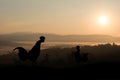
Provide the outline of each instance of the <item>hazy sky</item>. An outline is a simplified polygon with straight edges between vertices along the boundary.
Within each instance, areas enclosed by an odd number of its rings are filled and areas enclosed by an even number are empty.
[[[66,34],[103,34],[116,35],[120,35],[120,0],[0,0],[0,32],[1,34],[5,33],[22,32],[34,32],[47,33]],[[101,16],[105,16],[107,20],[106,24],[102,24],[98,21]]]

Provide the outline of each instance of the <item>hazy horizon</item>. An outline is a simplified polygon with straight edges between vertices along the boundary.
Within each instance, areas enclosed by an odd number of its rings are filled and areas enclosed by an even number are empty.
[[[91,34],[100,34],[116,36],[120,36],[120,31],[119,33],[120,27],[120,22],[119,24],[120,18],[120,8],[119,10],[120,4],[120,0],[62,0],[58,1],[54,0],[0,0],[0,13],[1,11],[0,20],[0,24],[1,28],[0,30],[0,34],[4,34],[17,32],[21,32],[46,33],[51,33],[63,35],[67,35],[72,34],[76,35]]]
[[[86,34],[73,34],[75,33],[67,34],[62,34],[56,33],[42,32],[24,32],[20,31],[22,32],[16,32],[4,33],[0,33],[0,35],[4,35],[17,34],[50,34],[54,35],[67,36],[82,36],[80,35],[87,36],[91,36],[93,35],[96,36],[94,35],[99,36],[107,36],[116,37],[120,37],[120,35],[116,35],[104,34],[94,34],[90,33]]]

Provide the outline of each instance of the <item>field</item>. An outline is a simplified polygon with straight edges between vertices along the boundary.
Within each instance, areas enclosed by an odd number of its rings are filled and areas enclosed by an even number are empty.
[[[76,50],[76,48],[74,47],[63,48],[57,47],[53,47],[45,49],[42,50],[40,55],[37,61],[37,64],[33,65],[32,64],[29,60],[22,62],[19,60],[17,52],[12,52],[12,50],[9,54],[1,55],[0,58],[0,69],[1,73],[10,74],[12,71],[14,74],[14,75],[19,73],[24,74],[33,74],[37,75],[37,73],[43,75],[43,74],[47,76],[48,75],[54,75],[59,76],[56,74],[62,75],[60,76],[70,75],[74,75],[89,76],[94,78],[95,76],[99,77],[104,76],[110,77],[115,76],[119,77],[120,73],[120,46],[113,44],[103,44],[105,45],[100,44],[102,45],[92,46],[82,46],[81,49],[81,54],[89,53],[88,54],[88,60],[87,62],[83,62],[77,63],[75,60],[74,53]]]

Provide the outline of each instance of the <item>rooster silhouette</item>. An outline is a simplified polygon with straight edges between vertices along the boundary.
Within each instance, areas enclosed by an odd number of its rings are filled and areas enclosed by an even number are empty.
[[[20,60],[25,61],[28,59],[33,62],[32,63],[32,64],[36,63],[36,61],[40,54],[41,42],[42,44],[45,40],[45,38],[46,37],[42,36],[41,35],[40,40],[38,40],[31,50],[28,52],[27,51],[27,50],[22,47],[16,47],[14,50],[18,49],[18,55]]]

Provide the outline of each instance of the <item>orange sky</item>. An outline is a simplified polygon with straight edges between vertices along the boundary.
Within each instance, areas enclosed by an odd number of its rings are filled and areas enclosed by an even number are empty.
[[[17,32],[35,32],[46,33],[65,34],[99,34],[116,35],[120,35],[120,11],[120,0],[58,0],[60,1],[56,0],[0,0],[0,34],[10,33]],[[106,16],[107,20],[108,20],[106,24],[102,25],[99,21],[100,16]]]

